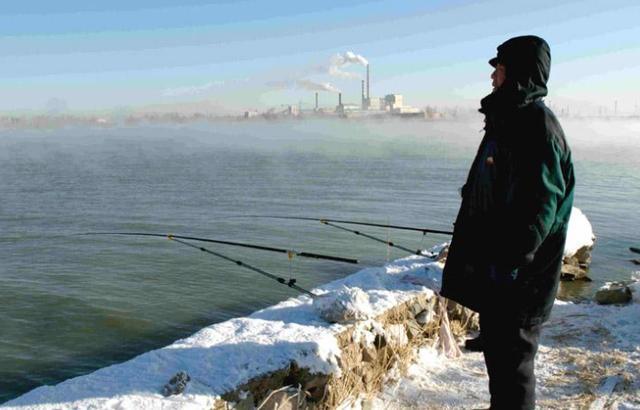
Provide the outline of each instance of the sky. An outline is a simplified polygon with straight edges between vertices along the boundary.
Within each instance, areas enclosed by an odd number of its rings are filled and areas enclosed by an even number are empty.
[[[640,4],[637,0],[525,1],[406,0],[400,1],[359,0],[343,1],[187,0],[23,1],[0,5],[0,112],[45,111],[83,112],[153,107],[190,107],[229,113],[294,104],[312,108],[316,88],[321,106],[332,107],[337,104],[336,90],[343,93],[343,102],[359,104],[364,66],[354,59],[345,58],[347,51],[370,62],[372,96],[403,94],[406,105],[477,107],[480,99],[490,91],[491,68],[487,63],[500,43],[515,35],[534,34],[546,38],[552,49],[552,68],[548,100],[554,105],[579,110],[640,113]]]

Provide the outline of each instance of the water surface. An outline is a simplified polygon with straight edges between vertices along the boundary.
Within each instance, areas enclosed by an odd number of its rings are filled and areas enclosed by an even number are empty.
[[[144,126],[113,128],[75,128],[47,131],[0,131],[0,281],[0,403],[41,384],[53,384],[167,344],[212,323],[248,313],[293,295],[291,290],[237,266],[166,240],[150,238],[76,236],[86,231],[133,231],[181,234],[260,244],[359,258],[364,265],[378,265],[406,254],[315,222],[243,218],[237,216],[261,214],[327,217],[450,229],[459,205],[459,190],[481,137],[482,120],[465,122],[403,122],[319,121],[207,123],[184,126]],[[637,203],[640,196],[640,125],[632,122],[568,122],[564,124],[574,151],[577,178],[576,201],[592,222],[598,238],[591,273],[595,283],[571,288],[573,295],[586,296],[605,280],[628,278],[633,268],[627,248],[639,244]],[[335,262],[295,259],[290,262],[285,255],[214,245],[210,248],[285,277],[296,277],[300,286],[310,288],[353,272],[360,267]],[[426,247],[449,239],[441,236],[361,228],[411,248]]]

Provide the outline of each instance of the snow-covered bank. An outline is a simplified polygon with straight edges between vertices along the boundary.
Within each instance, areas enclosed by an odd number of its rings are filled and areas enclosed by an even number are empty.
[[[176,342],[169,346],[143,354],[127,362],[102,369],[90,374],[65,381],[56,386],[43,386],[5,404],[10,409],[70,409],[80,408],[161,409],[212,408],[220,397],[239,388],[258,377],[290,367],[292,363],[312,374],[325,374],[340,378],[348,353],[339,339],[345,330],[351,329],[354,344],[364,345],[364,350],[357,347],[355,360],[361,361],[367,347],[379,335],[386,336],[385,343],[406,345],[411,326],[402,325],[402,331],[392,332],[394,324],[390,326],[388,335],[373,319],[386,314],[404,303],[419,299],[434,301],[441,282],[442,264],[426,257],[410,256],[390,263],[382,267],[368,268],[314,290],[318,294],[328,295],[314,304],[309,296],[292,298],[246,317],[234,319],[207,327],[190,337]],[[351,319],[361,321],[358,325],[329,323],[326,319],[328,309],[335,301],[354,311]],[[185,372],[190,377],[183,393],[166,397],[162,393],[164,387],[178,372]],[[418,304],[417,308],[411,307],[410,323],[422,313],[427,313],[421,325],[426,326],[433,321],[435,309],[419,311],[426,306]],[[578,228],[584,232],[584,226],[579,223]],[[367,378],[359,374],[361,383]],[[431,250],[437,254],[440,247]]]
[[[612,394],[601,393],[604,409],[640,409],[640,283],[635,283],[634,287],[634,303],[626,306],[601,306],[594,303],[578,304],[556,301],[550,321],[544,325],[536,364],[538,407],[542,409],[553,409],[564,410],[589,408],[602,390],[601,382],[608,376],[618,377]],[[482,354],[468,352],[458,358],[446,358],[429,346],[419,349],[414,362],[403,377],[391,377],[383,392],[372,401],[373,409],[456,409],[487,408],[489,403],[488,380]]]
[[[218,397],[258,376],[286,368],[293,362],[312,373],[340,375],[338,361],[341,354],[336,336],[349,325],[330,324],[322,318],[321,312],[308,296],[298,296],[245,317],[233,319],[207,327],[188,338],[180,340],[169,346],[143,354],[127,362],[107,367],[87,375],[68,380],[55,386],[43,386],[5,404],[8,408],[33,409],[121,408],[140,409],[164,409],[211,408]],[[424,280],[431,278],[437,283],[441,275],[442,265],[425,257],[411,256],[380,267],[364,269],[350,276],[313,290],[317,293],[339,293],[345,289],[359,289],[367,294],[367,308],[357,307],[373,318],[398,305],[419,295],[435,295],[432,291],[407,279],[419,276]],[[165,397],[161,394],[164,385],[179,371],[185,371],[191,378],[182,394]]]

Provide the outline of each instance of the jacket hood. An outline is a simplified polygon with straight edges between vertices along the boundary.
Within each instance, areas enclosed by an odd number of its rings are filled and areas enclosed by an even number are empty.
[[[496,104],[510,106],[522,106],[547,95],[547,82],[549,78],[551,61],[550,50],[549,46],[545,40],[536,36],[521,36],[507,40],[497,48],[497,56],[488,61],[493,66],[499,63],[506,67],[506,79],[503,85],[490,95],[483,99],[481,112],[484,112]]]

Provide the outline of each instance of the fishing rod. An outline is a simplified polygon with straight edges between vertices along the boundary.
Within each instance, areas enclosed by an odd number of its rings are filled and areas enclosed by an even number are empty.
[[[397,248],[416,255],[424,256],[423,251],[419,249],[414,250],[401,246],[390,241],[386,240],[354,230],[336,225],[335,223],[369,226],[414,231],[422,232],[424,237],[428,233],[432,233],[452,235],[453,232],[428,228],[420,228],[405,226],[363,222],[332,219],[322,219],[307,217],[281,216],[266,215],[248,215],[244,216],[236,216],[236,217],[259,218],[281,219],[292,220],[299,220],[316,221],[329,226],[359,235],[386,245]],[[433,257],[433,255],[429,255],[429,257]]]
[[[453,235],[453,232],[428,228],[423,228],[406,226],[383,224],[354,221],[320,218],[287,216],[262,215],[244,215],[235,217],[256,218],[283,219],[294,220],[304,220],[315,221],[323,223],[323,221],[336,223],[356,225],[368,226],[403,230],[407,230],[421,232],[425,235],[429,233],[448,235]]]
[[[236,242],[205,238],[167,234],[146,233],[134,232],[90,232],[78,234],[79,235],[115,235],[136,236],[159,237],[167,238],[170,236],[173,238],[188,240],[221,244],[248,248],[288,254],[289,258],[294,256],[335,261],[354,264],[359,264],[358,260],[356,259],[306,252],[301,252],[274,247],[250,244]]]
[[[261,274],[280,283],[312,297],[316,297],[317,295],[297,285],[296,284],[296,279],[290,278],[288,280],[270,273],[261,269],[224,255],[179,239],[181,236],[165,235],[168,239],[204,252],[234,263],[237,265]]]
[[[340,226],[332,223],[326,220],[319,220],[322,224],[337,228],[338,229],[353,233],[360,236],[373,240],[380,243],[383,243],[391,247],[394,247],[416,255],[424,256],[423,251],[419,249],[415,250],[410,249],[394,243],[394,242],[382,239],[365,233]],[[434,255],[426,255],[432,257]]]

